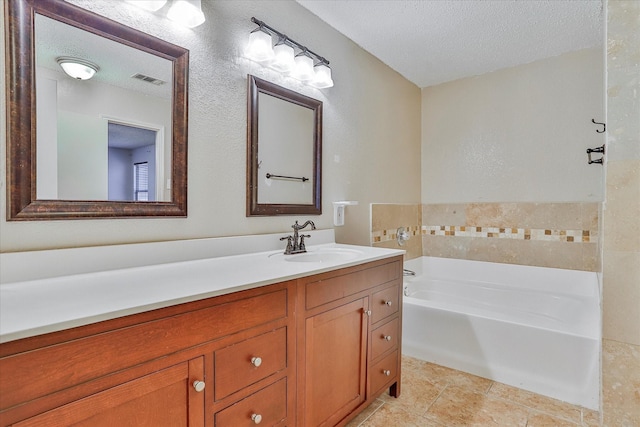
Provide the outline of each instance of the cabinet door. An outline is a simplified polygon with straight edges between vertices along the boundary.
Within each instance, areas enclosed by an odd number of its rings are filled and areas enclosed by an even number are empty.
[[[305,426],[332,426],[352,411],[365,400],[367,319],[365,313],[368,308],[368,298],[363,298],[305,319],[305,348],[306,352],[305,371],[306,382],[305,387]]]
[[[126,427],[155,427],[159,426],[186,427],[202,427],[204,423],[204,392],[195,390],[194,381],[204,381],[203,358],[196,358],[147,375],[30,418],[13,425],[17,427],[47,426]]]

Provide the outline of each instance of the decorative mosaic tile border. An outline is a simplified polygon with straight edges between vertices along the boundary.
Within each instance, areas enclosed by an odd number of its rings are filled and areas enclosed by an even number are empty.
[[[371,243],[379,243],[389,241],[396,240],[397,236],[397,228],[388,230],[374,231],[371,234]],[[421,226],[404,226],[405,230],[409,233],[411,237],[416,236],[421,234]]]
[[[418,235],[418,229],[420,229],[420,234],[426,235],[443,236],[452,236],[486,238],[494,238],[526,240],[585,243],[597,241],[597,232],[590,230],[564,230],[542,229],[487,227],[459,226],[423,226],[421,227],[407,227],[413,236]],[[377,243],[396,239],[396,229],[372,232],[372,242]]]

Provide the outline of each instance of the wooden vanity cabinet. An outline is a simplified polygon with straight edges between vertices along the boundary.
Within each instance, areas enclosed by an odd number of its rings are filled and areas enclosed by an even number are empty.
[[[298,307],[302,307],[298,316],[298,355],[297,359],[298,383],[298,426],[310,427],[344,425],[368,405],[388,387],[395,398],[400,394],[400,365],[402,257],[396,257],[305,278],[298,280]]]
[[[0,344],[0,426],[143,426],[167,426],[204,427],[254,425],[253,415],[260,415],[263,425],[280,426],[295,425],[295,299],[295,281],[273,285],[160,309],[58,332]],[[269,395],[268,401],[260,396]]]
[[[0,426],[119,426],[247,427],[343,426],[388,387],[396,397],[400,391],[400,352],[402,257],[394,257],[286,282],[150,311],[61,331],[0,344]]]

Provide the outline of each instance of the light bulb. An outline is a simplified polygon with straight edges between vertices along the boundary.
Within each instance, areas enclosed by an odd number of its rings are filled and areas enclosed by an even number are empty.
[[[306,82],[310,80],[314,77],[313,63],[313,59],[303,52],[302,52],[295,56],[295,67],[293,71],[293,77],[301,81]]]
[[[167,13],[168,18],[186,27],[193,28],[205,22],[205,17],[201,9],[201,0],[174,0],[173,4]]]
[[[245,54],[249,58],[258,62],[263,62],[268,61],[274,58],[274,50],[272,46],[272,39],[270,34],[269,34],[261,28],[258,28],[250,33],[249,42]]]
[[[269,66],[274,69],[286,75],[290,73],[295,67],[294,50],[292,47],[283,42],[276,45],[273,49],[275,55],[273,60]]]
[[[324,88],[333,87],[334,83],[332,79],[331,72],[331,68],[327,65],[323,63],[319,63],[314,67],[315,71],[315,75],[311,85],[315,87],[320,89]]]

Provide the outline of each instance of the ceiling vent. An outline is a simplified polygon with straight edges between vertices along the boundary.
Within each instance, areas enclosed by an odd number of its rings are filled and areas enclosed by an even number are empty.
[[[138,73],[131,76],[132,78],[140,80],[145,82],[154,84],[155,85],[162,85],[166,83],[165,81],[152,77],[142,74]]]

